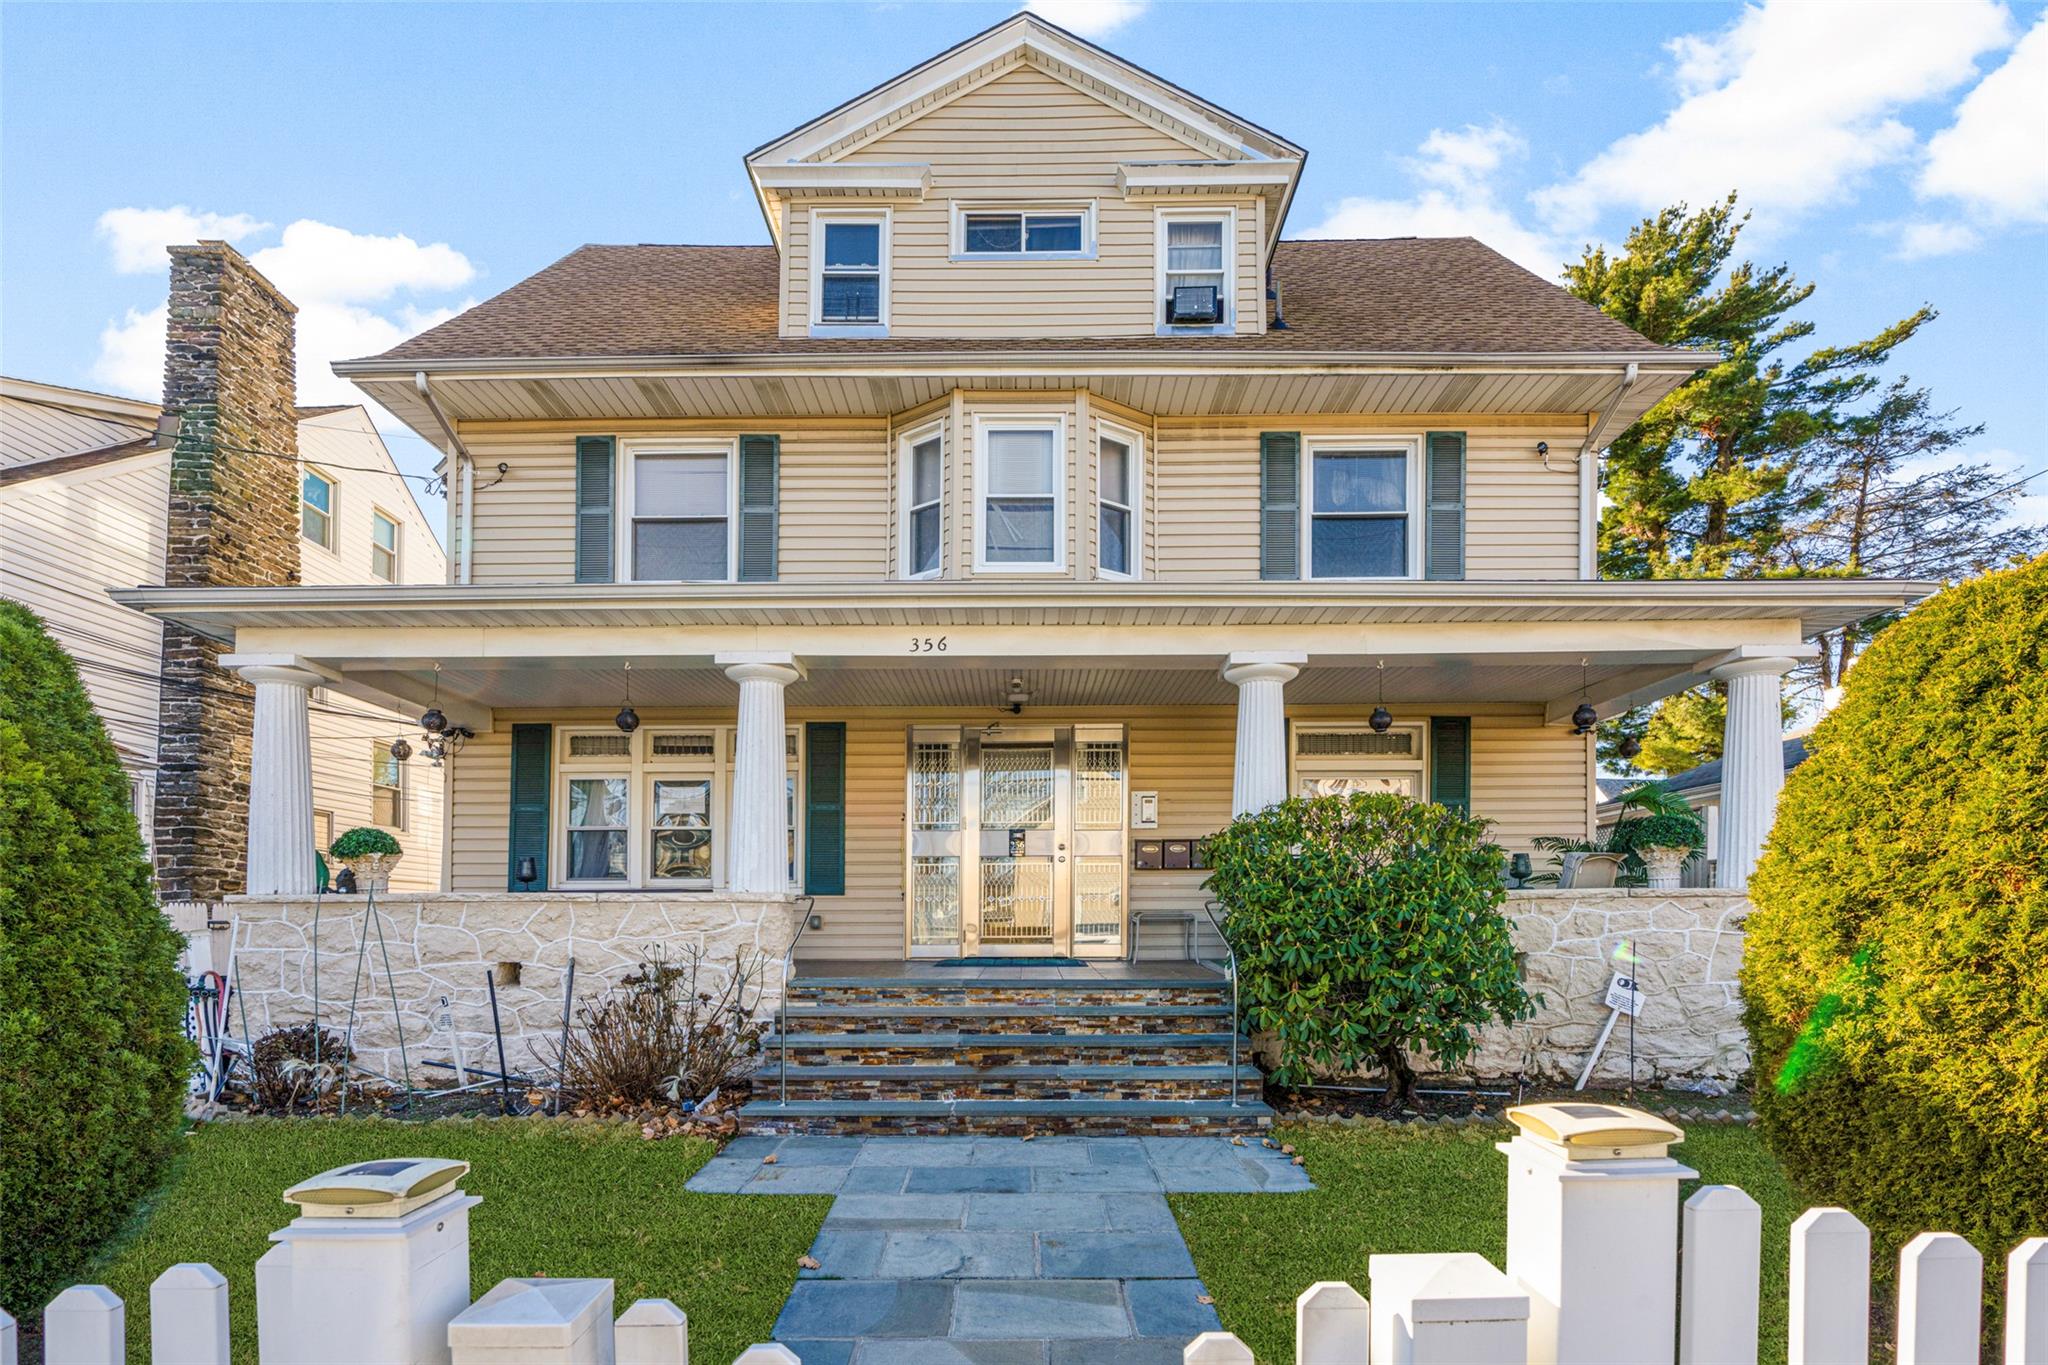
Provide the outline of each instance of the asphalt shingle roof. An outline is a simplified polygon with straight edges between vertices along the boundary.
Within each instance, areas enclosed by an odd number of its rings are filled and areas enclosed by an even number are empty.
[[[1275,250],[1273,277],[1282,294],[1286,329],[1232,337],[781,338],[777,334],[778,252],[773,246],[584,246],[504,292],[384,353],[390,359],[622,357],[843,352],[880,354],[991,351],[1145,351],[1435,353],[1672,353],[1507,259],[1471,237],[1284,241]]]

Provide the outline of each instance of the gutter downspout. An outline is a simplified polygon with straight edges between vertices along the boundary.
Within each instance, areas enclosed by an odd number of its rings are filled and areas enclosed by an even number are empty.
[[[1599,415],[1581,448],[1578,461],[1578,474],[1580,509],[1580,579],[1593,580],[1598,578],[1597,547],[1598,519],[1598,453],[1606,447],[1603,439],[1622,400],[1639,380],[1638,363],[1630,362],[1626,367],[1613,393],[1599,411]]]
[[[464,586],[472,582],[474,462],[451,422],[432,393],[426,371],[415,371],[414,382],[416,390],[443,432],[461,467],[461,513],[456,545],[458,570],[457,581]]]

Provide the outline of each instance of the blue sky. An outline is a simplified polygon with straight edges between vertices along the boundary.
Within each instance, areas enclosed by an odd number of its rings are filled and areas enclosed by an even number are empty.
[[[1001,18],[1015,5],[977,3],[688,5],[57,5],[12,0],[0,21],[0,371],[43,381],[154,394],[161,348],[162,245],[201,234],[235,239],[302,305],[301,392],[306,401],[347,401],[354,393],[323,370],[328,359],[373,352],[589,242],[766,242],[739,160],[747,150]],[[1049,0],[1041,7],[1105,46],[1311,149],[1289,235],[1474,234],[1548,275],[1585,241],[1614,241],[1656,204],[1741,190],[1756,213],[1749,254],[1789,264],[1820,287],[1807,308],[1823,343],[1853,341],[1928,302],[1943,315],[1896,363],[1987,432],[1971,451],[2022,474],[2048,468],[2048,23],[2043,5],[1960,0],[1929,4],[1200,4],[1174,0]],[[392,438],[402,465],[424,471],[435,454],[418,438]],[[2048,521],[2047,476],[2030,484],[2029,516]]]

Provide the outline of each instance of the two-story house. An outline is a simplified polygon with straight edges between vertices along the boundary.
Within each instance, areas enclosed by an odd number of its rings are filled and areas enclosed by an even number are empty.
[[[1739,889],[1770,822],[1777,783],[1779,680],[1817,632],[1913,601],[1923,585],[1882,582],[1601,582],[1594,567],[1598,451],[1709,357],[1655,344],[1471,239],[1285,240],[1304,148],[1029,14],[1016,15],[747,154],[768,246],[589,246],[387,353],[336,367],[448,454],[453,555],[442,586],[126,593],[122,600],[232,641],[237,655],[411,701],[474,733],[450,765],[447,906],[421,915],[463,927],[466,960],[623,952],[656,940],[755,945],[780,958],[805,909],[797,965],[827,989],[847,975],[1010,956],[1094,963],[1179,956],[1203,909],[1201,837],[1292,792],[1390,789],[1486,816],[1507,848],[1594,830],[1593,718],[1718,677],[1731,692],[1721,874]],[[251,891],[300,894],[306,857],[288,848]]]

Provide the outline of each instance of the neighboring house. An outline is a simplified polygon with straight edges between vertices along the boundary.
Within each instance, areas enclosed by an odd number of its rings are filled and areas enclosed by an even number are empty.
[[[1722,819],[1723,760],[1715,759],[1665,778],[1600,779],[1601,800],[1595,811],[1598,832],[1604,836],[1620,818],[1619,798],[1629,790],[1652,781],[1683,797],[1691,808],[1701,816],[1705,830],[1704,858],[1688,864],[1684,874],[1687,885],[1711,885],[1713,868],[1719,854]],[[1782,772],[1789,773],[1808,756],[1804,733],[1782,740]]]
[[[0,377],[0,593],[37,611],[73,658],[127,770],[145,840],[152,836],[162,678],[160,624],[113,603],[106,590],[164,582],[171,454],[154,436],[161,408],[155,403]],[[298,409],[302,489],[300,564],[307,584],[439,583],[446,575],[444,553],[362,406]],[[393,764],[388,749],[394,737],[417,734],[411,718],[322,687],[309,706],[315,838],[323,849],[340,830],[370,823],[390,828],[419,856],[402,863],[394,884],[423,890],[439,886],[441,776],[424,763]]]
[[[655,944],[756,948],[809,961],[1176,955],[1204,900],[1200,838],[1293,792],[1390,790],[1471,810],[1511,849],[1595,830],[1595,761],[1582,707],[1606,716],[1717,677],[1730,687],[1723,884],[1744,885],[1776,800],[1780,680],[1821,632],[1915,602],[1931,585],[1871,580],[1600,582],[1596,572],[1597,452],[1714,356],[1655,344],[1472,239],[1284,240],[1303,148],[1029,14],[1019,14],[767,143],[744,160],[772,242],[764,246],[589,246],[385,354],[335,367],[448,455],[452,575],[436,586],[159,589],[118,594],[124,603],[369,696],[405,698],[475,732],[450,766],[449,900],[422,903],[421,923],[463,926],[421,950],[422,971],[457,990],[529,937],[528,965],[580,955],[579,984]],[[305,892],[293,821],[252,806],[252,891]],[[297,799],[286,748],[257,744],[254,779]],[[528,970],[518,998],[539,1019],[558,978]]]

